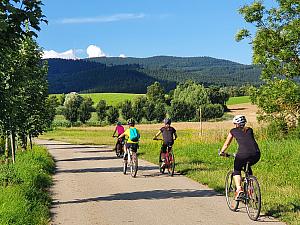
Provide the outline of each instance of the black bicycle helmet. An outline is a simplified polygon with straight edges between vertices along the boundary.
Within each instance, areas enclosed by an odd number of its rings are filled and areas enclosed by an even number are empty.
[[[129,125],[133,125],[134,127],[135,123],[134,118],[133,120],[132,118],[128,120],[127,124]]]
[[[165,123],[163,124],[167,124],[171,125],[171,119],[169,118],[165,118],[163,122]]]

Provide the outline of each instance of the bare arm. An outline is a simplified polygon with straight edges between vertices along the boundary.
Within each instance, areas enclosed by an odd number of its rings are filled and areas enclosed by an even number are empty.
[[[156,139],[161,133],[161,131],[159,131],[154,137],[153,139]]]
[[[125,136],[125,132],[123,133],[119,136],[117,137],[120,138],[121,138]]]
[[[233,138],[233,135],[230,133],[229,133],[223,146],[221,150],[221,153],[224,153],[229,146]]]

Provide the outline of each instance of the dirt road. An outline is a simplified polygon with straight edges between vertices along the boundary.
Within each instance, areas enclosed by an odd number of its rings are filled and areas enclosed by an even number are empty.
[[[243,207],[240,212],[234,213],[227,208],[224,197],[210,189],[181,175],[170,177],[166,175],[160,175],[156,165],[140,160],[139,163],[140,169],[136,178],[132,178],[128,175],[122,175],[122,161],[116,158],[113,152],[106,146],[91,146],[75,145],[59,142],[40,140],[36,141],[48,147],[50,152],[55,158],[57,167],[52,190],[53,195],[52,220],[51,224],[56,225],[119,225],[123,224],[138,225],[160,225],[164,224],[181,225],[242,225],[260,224],[249,220]],[[284,224],[267,217],[262,216],[260,221],[266,221],[268,225],[279,225]]]

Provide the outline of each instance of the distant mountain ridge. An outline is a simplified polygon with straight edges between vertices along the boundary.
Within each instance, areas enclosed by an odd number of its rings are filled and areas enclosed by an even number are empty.
[[[177,83],[190,79],[203,84],[206,86],[210,85],[231,86],[240,86],[244,84],[259,84],[260,69],[252,65],[245,65],[227,60],[211,58],[212,57],[185,57],[163,56],[156,56],[147,58],[136,58],[130,57],[126,58],[114,57],[105,57],[77,60],[55,59],[48,59],[49,72],[48,70],[49,93],[67,93],[72,91],[83,92],[116,92],[139,93],[145,93],[147,86],[158,80],[167,91],[174,89]]]

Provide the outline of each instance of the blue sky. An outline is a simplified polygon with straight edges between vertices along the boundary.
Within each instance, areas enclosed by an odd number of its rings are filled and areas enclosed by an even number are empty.
[[[251,64],[252,51],[248,41],[236,42],[234,36],[238,30],[245,27],[249,28],[237,11],[239,7],[250,2],[245,0],[173,0],[48,0],[44,0],[43,11],[49,21],[49,25],[43,25],[37,41],[50,57],[75,57],[83,58],[97,56],[148,57],[158,55],[187,56],[208,56],[217,58],[226,59],[245,64]]]

